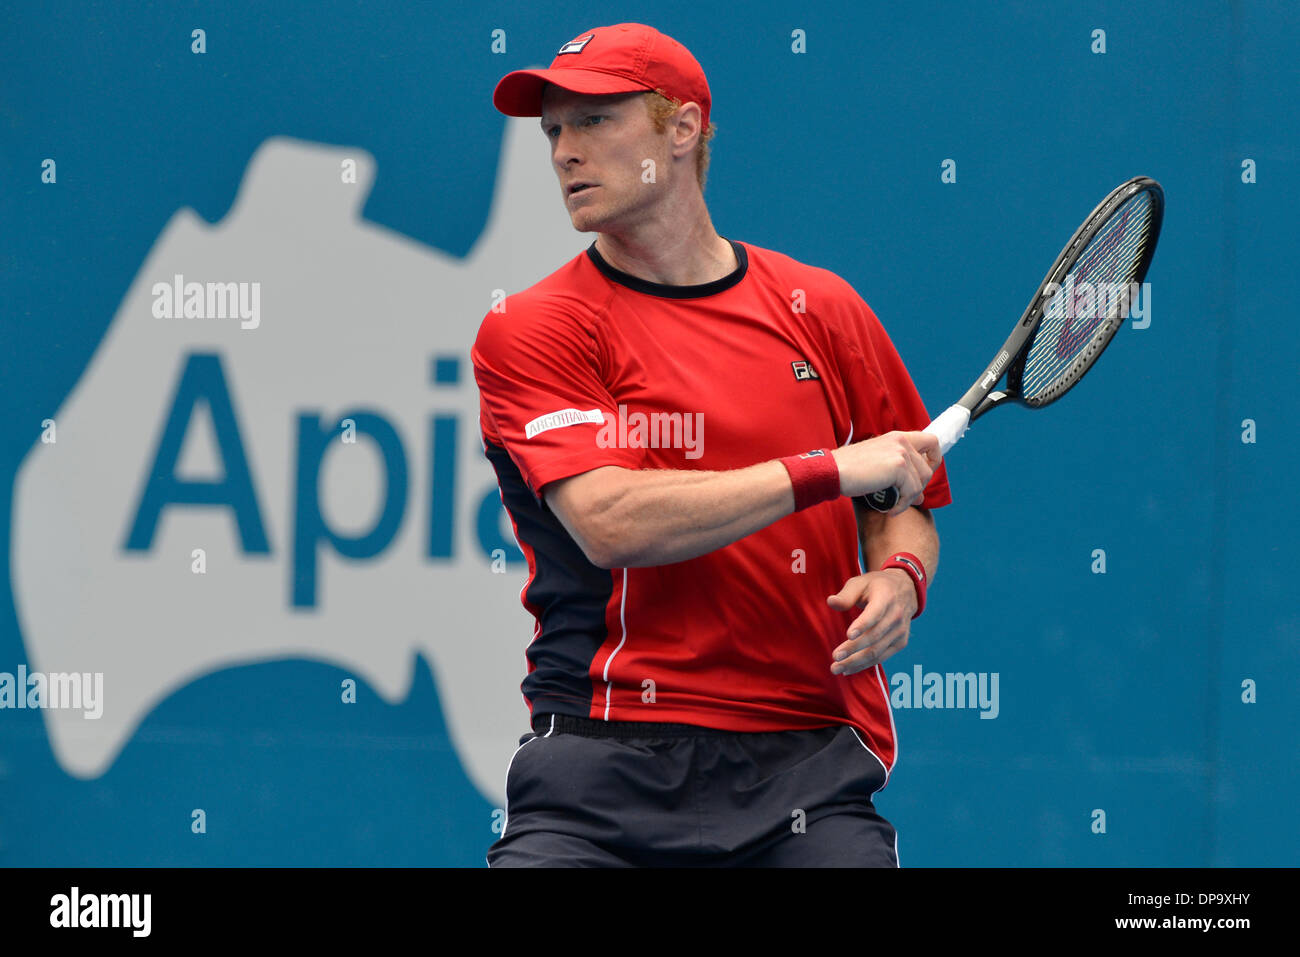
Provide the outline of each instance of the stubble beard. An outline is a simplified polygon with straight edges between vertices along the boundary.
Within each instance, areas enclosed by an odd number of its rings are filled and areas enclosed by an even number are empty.
[[[601,189],[602,195],[597,203],[573,210],[570,214],[573,227],[580,232],[607,232],[625,222],[628,218],[650,207],[647,203],[644,207],[634,199],[629,201],[624,194],[617,197],[608,196],[609,187],[602,185]],[[638,181],[636,185],[642,189],[654,189],[652,185],[642,184]]]

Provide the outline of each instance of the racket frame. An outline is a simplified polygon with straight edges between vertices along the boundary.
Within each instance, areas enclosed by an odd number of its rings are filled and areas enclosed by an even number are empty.
[[[1151,177],[1136,176],[1112,190],[1083,221],[1056,258],[1007,340],[965,394],[931,423],[925,430],[939,436],[942,454],[946,455],[973,421],[998,405],[1014,401],[1036,409],[1054,402],[1073,388],[1113,339],[1132,303],[1128,301],[1117,316],[1104,320],[1091,335],[1087,346],[1070,365],[1071,374],[1083,363],[1077,374],[1066,378],[1063,387],[1047,389],[1043,395],[1027,400],[1021,395],[1021,377],[1027,357],[1048,305],[1062,290],[1062,282],[1092,240],[1106,226],[1120,207],[1138,193],[1149,189],[1152,201],[1150,236],[1133,277],[1141,285],[1150,266],[1163,220],[1164,198],[1162,186]],[[871,509],[886,513],[896,504],[898,492],[894,487],[861,496]],[[1007,386],[999,391],[994,388],[1006,373]]]
[[[1046,396],[1026,401],[1021,394],[1021,377],[1026,359],[1049,303],[1061,292],[1061,282],[1077,263],[1082,253],[1123,204],[1142,191],[1149,190],[1152,202],[1151,222],[1148,230],[1152,238],[1146,244],[1134,275],[1134,282],[1143,283],[1151,262],[1162,223],[1164,206],[1163,190],[1155,179],[1140,175],[1118,186],[1094,208],[1065,245],[1031,299],[1022,317],[995,357],[956,404],[968,409],[971,422],[998,405],[1012,400],[1038,409],[1065,395],[1082,377],[1082,373],[1067,381],[1066,387],[1049,389]],[[1102,322],[1091,335],[1089,345],[1072,364],[1072,369],[1084,356],[1088,360],[1084,371],[1093,364],[1113,338],[1124,319],[1118,315]],[[1007,387],[995,391],[994,387],[1001,379],[1004,371],[1007,378]],[[1131,303],[1126,303],[1120,314],[1126,314]]]

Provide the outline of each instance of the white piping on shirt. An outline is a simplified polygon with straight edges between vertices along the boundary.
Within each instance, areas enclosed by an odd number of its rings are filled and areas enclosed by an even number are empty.
[[[603,670],[603,680],[607,681],[604,720],[609,721],[611,703],[612,681],[609,680],[609,672],[611,663],[626,642],[627,632],[625,617],[625,611],[627,588],[627,568],[623,568],[623,578],[622,593],[620,603],[620,623],[622,627],[622,638],[607,660]]]

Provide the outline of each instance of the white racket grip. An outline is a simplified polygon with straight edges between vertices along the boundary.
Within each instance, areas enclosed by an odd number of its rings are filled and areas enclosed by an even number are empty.
[[[939,440],[941,455],[945,456],[966,432],[970,421],[971,412],[959,404],[955,404],[944,411],[922,431],[935,436]],[[880,512],[889,512],[898,501],[898,491],[894,487],[866,494],[863,499],[869,507]]]
[[[946,456],[968,429],[971,414],[969,410],[955,403],[942,413],[923,430],[939,438],[941,455]]]

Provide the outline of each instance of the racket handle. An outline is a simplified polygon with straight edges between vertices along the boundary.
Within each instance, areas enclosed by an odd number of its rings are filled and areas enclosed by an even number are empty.
[[[899,491],[895,488],[892,487],[863,495],[864,502],[872,509],[882,513],[889,512],[897,502]]]
[[[970,423],[970,411],[961,405],[952,405],[922,431],[936,436],[939,440],[941,456],[945,456],[964,434]],[[864,495],[863,499],[870,508],[883,513],[888,512],[896,505],[899,493],[896,488],[891,487]]]

